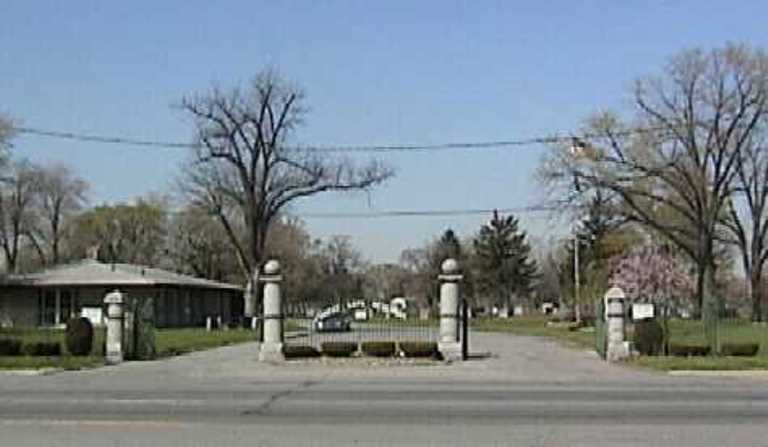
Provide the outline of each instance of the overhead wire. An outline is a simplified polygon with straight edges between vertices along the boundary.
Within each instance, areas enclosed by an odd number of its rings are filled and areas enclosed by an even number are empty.
[[[315,152],[372,152],[376,153],[393,152],[422,152],[467,149],[490,149],[577,142],[592,139],[606,137],[607,133],[591,132],[574,135],[563,136],[559,135],[505,140],[450,142],[431,144],[366,145],[323,145],[301,144],[290,146],[290,148]],[[85,142],[126,145],[130,146],[172,149],[193,149],[200,148],[200,144],[180,142],[144,139],[138,138],[84,133],[69,131],[63,131],[21,126],[12,126],[13,130],[21,134]],[[664,129],[657,127],[639,127],[616,131],[612,135],[617,137],[658,131]]]

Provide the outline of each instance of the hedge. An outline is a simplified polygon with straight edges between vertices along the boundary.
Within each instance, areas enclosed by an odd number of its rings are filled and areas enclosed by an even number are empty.
[[[349,357],[353,355],[357,350],[358,346],[356,342],[323,342],[321,345],[321,350],[323,355],[331,357]]]
[[[396,350],[395,342],[391,341],[370,341],[361,343],[361,351],[366,355],[377,357],[391,357],[395,354]]]
[[[436,342],[429,342],[412,341],[408,342],[399,342],[399,348],[406,357],[432,357],[436,355],[438,350],[438,346]]]
[[[673,356],[683,357],[698,356],[708,356],[711,350],[709,345],[683,345],[671,344],[669,347],[669,354]]]
[[[285,346],[283,350],[284,355],[286,359],[301,358],[311,358],[318,357],[322,354],[317,349],[311,346],[300,345],[298,346]]]
[[[93,326],[87,318],[80,317],[71,319],[67,322],[65,336],[65,343],[67,350],[71,355],[78,356],[86,356],[90,354],[92,350],[94,335]]]
[[[759,344],[753,343],[725,343],[721,345],[720,354],[724,356],[746,356],[751,357],[756,355],[760,348]]]
[[[27,343],[22,346],[22,354],[28,356],[60,356],[62,352],[60,343],[56,342],[34,342],[32,343]]]
[[[654,320],[644,320],[635,323],[634,344],[636,350],[643,355],[657,355],[661,353],[664,339],[664,332],[662,327],[658,321]]]
[[[17,356],[21,354],[21,348],[22,344],[20,340],[12,339],[0,339],[0,356]]]

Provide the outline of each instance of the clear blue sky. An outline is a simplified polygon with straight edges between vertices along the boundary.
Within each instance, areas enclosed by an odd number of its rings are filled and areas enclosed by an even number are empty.
[[[636,76],[658,70],[672,54],[691,46],[714,47],[729,40],[764,45],[768,36],[768,3],[759,1],[544,1],[540,2],[290,1],[132,1],[128,2],[3,0],[0,10],[0,110],[34,127],[188,142],[192,127],[171,105],[185,94],[206,89],[214,83],[225,86],[243,83],[264,66],[275,67],[306,90],[310,113],[296,140],[320,144],[423,144],[456,141],[518,139],[577,129],[582,119],[599,108],[625,108],[629,84]],[[511,150],[406,154],[385,157],[398,171],[397,177],[371,195],[329,196],[303,201],[293,211],[312,212],[515,207],[534,203],[540,196],[531,176],[544,148],[534,146]],[[146,149],[23,137],[16,139],[15,154],[39,161],[66,161],[92,184],[92,202],[127,200],[141,194],[166,191],[184,155],[182,151]],[[450,225],[466,238],[487,219],[478,217],[405,218],[361,221],[307,220],[312,235],[348,234],[373,261],[396,260],[402,248],[420,245]],[[521,219],[534,238],[548,238],[563,230],[542,218],[530,217]]]

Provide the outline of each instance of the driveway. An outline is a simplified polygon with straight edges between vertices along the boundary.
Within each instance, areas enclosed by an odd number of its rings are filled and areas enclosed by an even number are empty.
[[[498,334],[473,334],[473,351],[492,351],[494,357],[450,365],[371,361],[297,361],[278,366],[256,363],[258,345],[250,344],[222,348],[155,362],[138,362],[94,370],[39,377],[0,376],[0,431],[4,445],[192,445],[569,445],[761,445],[768,435],[768,382],[759,380],[687,378],[630,369],[601,362],[592,352],[571,350],[544,339]]]

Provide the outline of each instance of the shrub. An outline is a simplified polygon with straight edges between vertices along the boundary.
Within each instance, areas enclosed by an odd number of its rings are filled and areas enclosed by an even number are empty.
[[[0,356],[18,356],[21,351],[21,341],[14,339],[0,339]]]
[[[23,345],[21,351],[24,356],[61,356],[61,345],[57,342],[34,342],[32,343],[27,343]]]
[[[412,342],[400,342],[399,345],[400,349],[406,357],[433,357],[437,354],[438,346],[436,342],[423,342],[416,341]]]
[[[356,352],[358,347],[356,342],[323,342],[321,345],[322,354],[327,356],[334,357],[349,357]]]
[[[682,345],[670,344],[669,351],[670,355],[675,356],[681,357],[700,356],[705,356],[709,355],[711,348],[707,345]]]
[[[90,354],[92,350],[94,334],[93,327],[87,318],[80,317],[71,319],[67,323],[65,335],[65,343],[67,350],[71,355],[78,356],[86,356]]]
[[[726,356],[747,356],[751,357],[756,355],[760,348],[759,344],[753,343],[725,343],[721,345],[720,354]]]
[[[655,320],[644,320],[635,323],[634,345],[638,352],[643,355],[657,355],[661,352],[664,339],[664,333],[661,324]]]
[[[319,357],[321,354],[317,349],[311,346],[299,345],[301,346],[284,346],[284,355],[286,359],[299,358],[310,358]]]
[[[396,350],[395,342],[389,341],[370,341],[361,343],[361,351],[366,355],[377,357],[390,357],[395,354]]]

